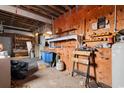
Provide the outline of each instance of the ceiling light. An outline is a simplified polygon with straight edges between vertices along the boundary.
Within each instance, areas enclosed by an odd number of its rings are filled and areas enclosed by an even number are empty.
[[[39,32],[35,33],[35,36],[38,36],[39,33],[37,33]]]
[[[52,32],[51,31],[47,31],[46,33],[52,35]]]

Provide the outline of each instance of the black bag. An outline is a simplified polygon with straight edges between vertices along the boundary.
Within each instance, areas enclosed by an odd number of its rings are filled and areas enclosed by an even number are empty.
[[[14,79],[22,79],[26,78],[26,77],[28,74],[28,63],[26,62],[21,61],[11,60],[11,78]]]

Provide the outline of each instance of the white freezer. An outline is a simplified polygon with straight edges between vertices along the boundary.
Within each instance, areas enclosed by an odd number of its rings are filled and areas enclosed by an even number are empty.
[[[124,42],[117,42],[119,43],[115,43],[112,47],[112,87],[115,88],[119,88],[123,87],[124,89]]]

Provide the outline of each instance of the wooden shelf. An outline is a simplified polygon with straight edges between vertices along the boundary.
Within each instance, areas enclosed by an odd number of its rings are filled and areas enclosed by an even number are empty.
[[[63,32],[67,32],[77,30],[76,28],[71,28],[73,29],[70,29],[62,31]]]
[[[22,49],[16,49],[18,50],[13,50],[14,53],[23,52],[28,52],[28,50]]]
[[[14,42],[14,46],[13,50],[14,48],[13,52],[14,54],[12,55],[17,56],[26,56],[28,53],[27,48],[26,41],[31,41],[33,45],[34,41],[33,37],[21,35],[16,34],[14,40],[15,40]]]
[[[113,34],[111,33],[107,33],[109,34],[102,34],[96,35],[92,35],[92,38],[94,38],[94,40],[84,40],[84,42],[110,42],[108,40],[104,40],[104,38],[108,38],[106,39],[114,37],[113,36]]]
[[[90,35],[93,37],[101,37],[108,36],[112,36],[114,35],[110,32],[105,32],[103,33],[97,33]],[[97,34],[97,35],[96,36],[96,34]]]
[[[15,57],[24,56],[28,56],[28,50],[22,49],[16,49],[18,50],[13,50],[14,55]]]
[[[48,43],[53,42],[61,41],[68,40],[74,40],[72,39],[77,40],[78,39],[78,35],[67,35],[69,36],[65,36],[52,39],[46,41],[50,42]]]
[[[68,33],[69,32],[74,31],[79,29],[76,28],[70,28],[72,29],[62,30],[58,32],[57,30],[56,34]]]
[[[113,36],[110,34],[108,35],[91,35],[94,37],[100,37],[109,36]]]
[[[105,41],[97,40],[96,41],[90,40],[84,40],[84,42],[107,42],[109,41]]]

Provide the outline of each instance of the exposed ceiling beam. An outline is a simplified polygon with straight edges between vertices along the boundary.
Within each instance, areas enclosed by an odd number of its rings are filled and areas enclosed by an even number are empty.
[[[51,24],[51,20],[38,15],[30,12],[28,11],[22,10],[24,9],[17,8],[13,6],[3,5],[1,5],[0,7],[0,11],[1,10],[9,12],[22,16],[27,17],[33,19],[38,20],[42,22]]]
[[[25,22],[21,20],[13,19],[13,22],[12,24],[10,19],[12,18],[6,16],[2,16],[4,15],[0,16],[0,21],[1,21],[6,24],[7,22],[7,25],[13,25],[13,23],[19,24],[27,26],[29,29],[29,27],[33,28],[37,28],[38,26],[31,24]]]
[[[71,8],[71,9],[75,7],[75,6],[79,6],[77,5],[69,5],[67,6]]]
[[[59,16],[62,14],[60,13],[55,11],[49,7],[48,6],[38,5],[37,7],[41,8],[49,12],[50,13],[55,14],[53,15]]]
[[[50,9],[50,10],[55,12],[59,14],[60,15],[61,15],[65,12],[60,12],[63,10],[59,11],[60,6],[59,8],[58,6],[58,10],[49,6],[50,5],[45,6]],[[56,7],[54,4],[53,7]]]
[[[53,13],[42,7],[43,8],[40,7],[39,9],[39,6],[34,6],[33,7],[38,9],[36,10],[38,10],[45,13],[51,17],[51,18],[54,17],[55,18],[59,16],[60,15],[55,15],[57,14]]]
[[[38,26],[33,25],[25,23],[26,22],[22,22],[19,20],[14,20],[12,24],[11,25],[11,20],[6,17],[0,17],[0,21],[3,22],[4,25],[15,26],[16,28],[16,26],[30,29],[30,31],[32,31],[38,28]]]
[[[33,7],[30,5],[20,5],[19,8],[20,8],[27,11],[37,14],[46,18],[51,19],[51,16],[46,13],[47,12],[42,11],[35,7]]]
[[[72,8],[68,5],[66,5],[66,9],[71,10]]]
[[[62,5],[62,7],[66,8],[64,9],[68,11],[72,9],[71,8],[69,5]]]
[[[65,12],[67,12],[65,8],[61,5],[55,5],[55,6]]]
[[[59,7],[61,6],[50,5],[48,6],[59,12],[64,13],[66,12],[66,10],[62,8]]]
[[[12,15],[11,13],[7,13],[2,11],[0,11],[0,21],[2,21],[4,25],[8,25],[18,27],[27,28],[31,30],[29,31],[34,31],[39,27],[40,27],[45,23],[38,21],[34,20],[25,18],[26,17],[20,17],[16,15]]]

